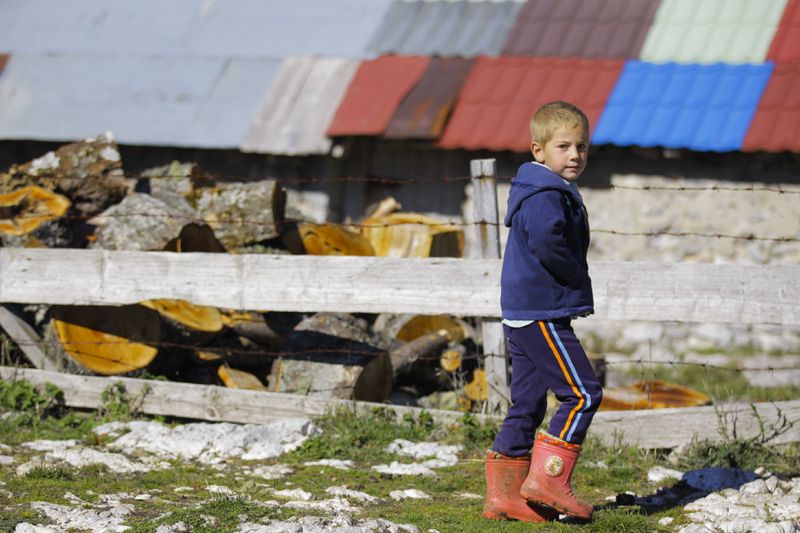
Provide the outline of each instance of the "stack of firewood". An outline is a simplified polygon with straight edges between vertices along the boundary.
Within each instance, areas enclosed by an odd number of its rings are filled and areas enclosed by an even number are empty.
[[[478,364],[480,340],[469,320],[451,316],[308,314],[206,307],[179,300],[152,300],[124,306],[27,306],[16,309],[44,340],[64,372],[106,375],[163,376],[170,380],[381,402],[390,401],[467,410],[486,399],[485,377]],[[276,180],[218,181],[194,164],[177,162],[126,177],[118,148],[110,134],[64,146],[24,165],[15,165],[0,174],[0,236],[3,246],[218,253],[264,253],[409,257],[462,257],[464,244],[463,228],[419,214],[403,212],[391,197],[370,208],[362,220],[351,224],[314,223],[286,218],[286,192]]]

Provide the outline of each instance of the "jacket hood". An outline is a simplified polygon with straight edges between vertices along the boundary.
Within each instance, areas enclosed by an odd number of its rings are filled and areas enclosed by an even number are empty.
[[[519,168],[516,175],[512,180],[504,223],[505,227],[511,227],[513,216],[520,207],[523,201],[536,193],[546,190],[558,190],[570,195],[579,205],[583,205],[582,199],[570,187],[563,178],[545,166],[539,163],[525,162]]]

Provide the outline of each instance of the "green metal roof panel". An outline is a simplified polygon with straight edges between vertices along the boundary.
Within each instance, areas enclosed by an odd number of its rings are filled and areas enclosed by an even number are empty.
[[[707,64],[721,62],[733,64],[754,63],[763,63],[785,8],[786,0],[662,0],[643,45],[640,60],[656,63],[670,62]]]

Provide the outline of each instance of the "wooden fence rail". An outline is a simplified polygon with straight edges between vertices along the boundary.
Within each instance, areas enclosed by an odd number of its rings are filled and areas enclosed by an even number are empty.
[[[55,249],[24,249],[4,248],[0,250],[0,302],[52,304],[124,305],[157,298],[188,300],[194,304],[246,310],[438,314],[484,317],[499,317],[500,259],[399,259],[374,257],[255,255]],[[596,262],[591,265],[597,316],[604,319],[752,324],[800,325],[800,265],[758,266],[687,263]]]

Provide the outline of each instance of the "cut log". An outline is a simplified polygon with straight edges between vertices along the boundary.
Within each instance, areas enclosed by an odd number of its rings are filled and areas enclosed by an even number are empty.
[[[83,367],[95,373],[105,375],[117,375],[142,369],[151,363],[158,352],[157,345],[161,336],[161,321],[158,314],[152,310],[139,305],[121,306],[53,306],[52,311],[52,327],[64,353]]]
[[[473,374],[473,378],[471,382],[464,386],[464,395],[470,400],[474,402],[485,401],[488,399],[488,385],[485,371],[480,369],[476,369]]]
[[[346,314],[333,314],[319,313],[299,323],[287,338],[287,346],[291,353],[274,361],[270,375],[270,390],[278,392],[292,392],[317,397],[351,399],[382,402],[388,398],[391,391],[392,381],[391,361],[385,347],[371,334],[365,321]]]
[[[266,391],[267,387],[254,375],[247,372],[235,369],[223,365],[218,368],[218,376],[225,386],[231,388]]]
[[[445,371],[450,373],[455,372],[461,368],[463,362],[467,352],[467,350],[465,346],[461,344],[454,344],[442,352],[439,361],[440,367]]]
[[[162,340],[167,342],[191,345],[198,345],[208,342],[222,330],[224,325],[222,315],[217,308],[195,305],[184,300],[159,299],[140,302],[141,305],[157,312],[164,321],[162,328]]]
[[[166,191],[179,194],[189,199],[194,197],[198,189],[215,186],[214,180],[208,177],[197,163],[182,163],[178,161],[174,161],[167,165],[151,168],[142,172],[136,186],[137,190],[147,192],[156,196],[160,193]]]
[[[332,224],[320,224],[302,223],[296,226],[306,254],[315,255],[360,256],[373,256],[375,253],[369,241],[359,233],[351,231],[341,226]]]
[[[217,238],[226,249],[232,249],[278,237],[283,229],[285,214],[286,192],[275,180],[263,180],[258,182],[244,183],[228,183],[201,189],[195,198],[195,207],[205,221],[212,229]]]
[[[28,163],[12,166],[5,172],[0,174],[0,193],[7,193],[26,186],[35,185],[62,194],[70,199],[75,214],[80,217],[90,217],[119,202],[124,198],[128,190],[122,171],[120,154],[112,135],[107,134],[63,146],[54,152],[50,152]]]
[[[475,339],[475,331],[468,323],[461,319],[446,315],[419,315],[382,313],[376,319],[373,328],[384,337],[390,339],[397,339],[405,342],[409,342],[424,335],[437,332],[441,330],[446,330],[449,340],[455,343],[460,343],[468,339]]]
[[[452,257],[463,257],[464,235],[461,227],[423,215],[414,213],[392,213],[386,216],[368,217],[362,221],[361,233],[368,239],[377,256],[404,258]]]
[[[60,220],[67,212],[72,203],[64,196],[36,186],[28,186],[0,196],[0,235],[5,246],[16,247],[69,247],[74,241],[70,221]]]
[[[241,311],[225,309],[220,311],[222,320],[225,327],[233,330],[237,334],[263,346],[276,346],[282,342],[283,338],[268,325],[263,313],[247,311]]]
[[[152,251],[165,249],[170,242],[179,238],[184,227],[190,224],[197,224],[201,218],[180,195],[163,195],[157,198],[148,194],[134,193],[88,222],[98,227],[95,232],[95,240],[89,247],[113,250],[129,250]]]
[[[429,333],[406,343],[390,352],[390,357],[392,365],[394,378],[396,379],[400,376],[409,372],[414,365],[419,361],[423,366],[435,367],[438,362],[443,351],[449,345],[449,338],[446,330],[440,330],[437,332]]]
[[[711,405],[711,398],[704,393],[679,385],[659,380],[639,381],[627,387],[611,387],[603,389],[603,397],[599,410],[626,410],[655,409],[677,407],[691,407]]]

